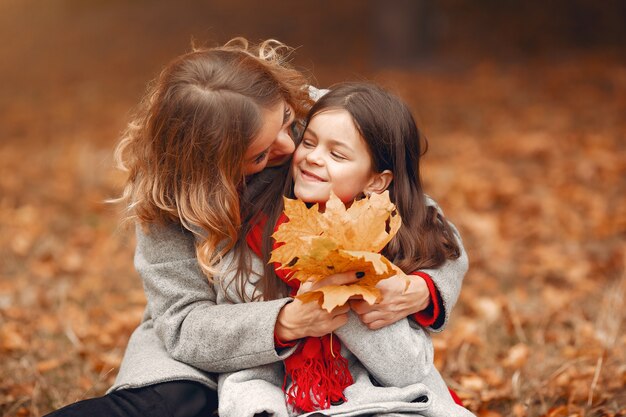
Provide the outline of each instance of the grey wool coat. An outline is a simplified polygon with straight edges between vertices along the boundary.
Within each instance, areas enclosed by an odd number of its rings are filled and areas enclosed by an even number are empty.
[[[146,309],[141,323],[131,336],[115,382],[109,391],[140,387],[173,380],[190,380],[200,382],[213,389],[217,389],[217,375],[267,365],[282,366],[282,360],[289,356],[295,348],[276,351],[274,344],[274,327],[280,310],[291,298],[240,304],[218,304],[216,289],[201,272],[196,256],[194,235],[180,225],[149,225],[145,231],[141,226],[136,227],[137,244],[135,255],[135,266],[142,279],[147,301]],[[467,256],[461,245],[462,253],[460,258],[446,263],[438,269],[424,271],[431,276],[442,297],[445,319],[440,327],[428,331],[440,331],[445,327],[450,313],[457,300],[464,275],[468,266]]]
[[[429,333],[413,320],[408,318],[378,330],[369,330],[354,313],[350,313],[348,323],[334,332],[342,343],[342,355],[349,361],[349,368],[355,382],[344,391],[347,401],[340,405],[330,407],[319,414],[309,413],[304,415],[349,416],[416,416],[431,417],[474,416],[471,412],[455,403],[445,383],[433,364],[433,347]],[[219,417],[251,417],[264,412],[275,417],[292,417],[301,415],[286,405],[286,399],[282,388],[285,374],[283,364],[277,362],[234,372],[220,373],[218,381]],[[237,305],[244,302],[235,289],[235,285],[227,285],[232,281],[238,263],[230,257],[226,257],[221,265],[222,274],[213,281],[218,304]],[[248,300],[252,298],[255,282],[263,271],[263,265],[259,258],[253,256],[252,267],[259,275],[250,275],[246,289]]]

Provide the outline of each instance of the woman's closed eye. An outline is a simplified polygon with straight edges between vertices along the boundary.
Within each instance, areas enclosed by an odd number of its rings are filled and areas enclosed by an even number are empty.
[[[256,157],[253,162],[256,164],[259,164],[263,162],[267,157],[269,153],[269,149],[263,152]]]

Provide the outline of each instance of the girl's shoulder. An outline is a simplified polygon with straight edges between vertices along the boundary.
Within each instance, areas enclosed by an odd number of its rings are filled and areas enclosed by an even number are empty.
[[[426,194],[424,194],[426,207],[433,207],[437,212],[440,217],[449,223],[451,222],[446,218],[442,209],[439,205],[433,198]]]

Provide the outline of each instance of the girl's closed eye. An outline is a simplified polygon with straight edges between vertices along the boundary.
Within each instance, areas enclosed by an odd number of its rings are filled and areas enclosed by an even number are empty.
[[[346,156],[339,152],[335,151],[331,151],[331,155],[335,160],[339,161],[343,161],[348,159]]]
[[[306,148],[311,148],[315,147],[315,143],[311,140],[307,138],[304,138],[301,143],[302,146]]]

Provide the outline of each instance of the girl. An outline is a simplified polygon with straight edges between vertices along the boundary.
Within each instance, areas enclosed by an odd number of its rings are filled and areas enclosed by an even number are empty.
[[[257,210],[258,204],[276,182],[279,168],[263,168],[279,165],[293,152],[295,146],[291,137],[294,120],[303,116],[311,103],[303,76],[286,64],[283,45],[275,41],[267,41],[256,47],[240,39],[217,48],[198,50],[182,55],[166,66],[149,91],[117,150],[118,159],[129,174],[122,200],[136,221],[135,266],[143,281],[147,304],[143,320],[130,339],[116,381],[107,395],[74,404],[57,411],[52,416],[161,416],[189,417],[209,414],[217,408],[215,373],[234,371],[282,361],[293,349],[276,350],[274,334],[286,341],[333,332],[348,320],[347,306],[329,313],[313,303],[303,304],[278,294],[269,301],[232,305],[216,305],[216,294],[208,278],[216,268],[215,262],[227,253]],[[365,307],[360,316],[371,325],[385,325],[414,313],[424,313],[440,320],[432,326],[443,329],[456,300],[467,263],[461,258],[429,272],[438,291],[432,296],[423,278],[406,295],[391,286],[383,291],[383,301],[376,307]],[[389,306],[403,297],[407,298],[406,309],[394,313]],[[436,303],[441,296],[441,313],[433,314],[427,307],[432,299]],[[329,277],[329,282],[340,283],[348,281],[346,277]]]
[[[384,255],[409,274],[425,268],[436,268],[461,256],[455,229],[448,223],[432,201],[423,192],[419,175],[420,137],[412,115],[404,103],[378,86],[352,82],[335,87],[312,107],[302,139],[294,154],[285,192],[308,203],[319,203],[322,210],[332,191],[346,204],[364,195],[388,190],[402,218],[402,228],[383,251]],[[370,330],[351,313],[348,323],[334,331],[341,343],[345,360],[339,356],[338,343],[327,337],[316,343],[302,342],[285,362],[285,370],[276,363],[232,373],[223,373],[219,379],[219,416],[253,416],[263,412],[276,416],[285,416],[320,410],[326,415],[347,416],[402,413],[427,416],[471,416],[471,412],[456,404],[433,363],[433,348],[428,333],[411,319],[401,320],[376,331]],[[263,289],[288,284],[297,292],[299,281],[287,280],[285,270],[274,270],[272,265],[263,274],[260,259],[250,259],[249,269],[259,272],[257,279],[239,272],[247,266],[240,259],[249,259],[243,250],[238,250],[239,260],[230,259],[223,264],[223,274],[215,283],[219,303],[249,301],[260,298]],[[267,196],[274,204],[266,208],[267,220],[264,227],[256,223],[248,237],[249,244],[268,264],[269,252],[268,238],[278,224],[289,219],[279,218],[283,201],[277,196]],[[265,244],[259,244],[259,228],[263,228]],[[353,308],[358,312],[363,302],[353,301]],[[329,374],[334,383],[324,380]]]

